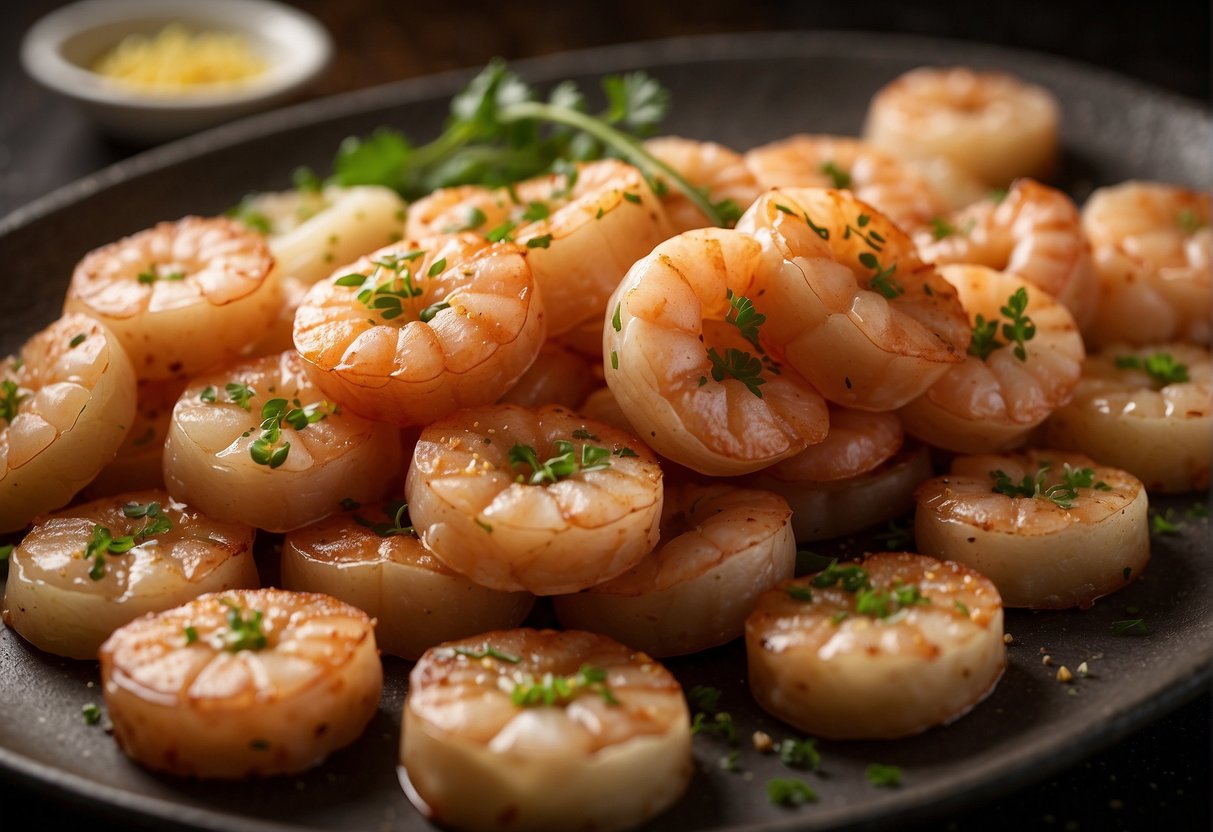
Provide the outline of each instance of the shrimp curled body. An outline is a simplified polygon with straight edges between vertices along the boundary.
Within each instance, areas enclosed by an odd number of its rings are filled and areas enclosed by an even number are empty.
[[[672,805],[685,791],[693,772],[689,716],[680,685],[668,671],[648,657],[603,636],[581,631],[520,630],[498,631],[440,646],[426,653],[411,672],[404,712],[401,745],[402,781],[412,802],[428,817],[444,827],[462,830],[498,830],[504,825],[526,830],[620,830],[637,826]],[[548,705],[519,695],[542,685],[556,691],[557,681],[569,695],[555,694]],[[588,687],[577,681],[591,676],[599,680]]]
[[[783,459],[822,439],[826,435],[828,414],[822,397],[793,370],[779,368],[764,350],[761,333],[747,335],[731,321],[743,302],[768,312],[762,296],[761,251],[757,241],[739,232],[719,229],[688,231],[661,244],[631,269],[608,304],[603,346],[605,379],[620,408],[647,444],[674,461],[708,475],[721,476],[748,473]]]
[[[417,444],[406,482],[409,511],[424,544],[443,563],[480,585],[502,591],[526,590],[538,595],[571,593],[613,578],[638,563],[655,546],[663,499],[662,472],[650,451],[634,438],[605,424],[585,420],[562,408],[546,407],[534,412],[512,404],[461,411],[424,429]],[[543,465],[558,455],[569,468],[567,476],[559,476]]]

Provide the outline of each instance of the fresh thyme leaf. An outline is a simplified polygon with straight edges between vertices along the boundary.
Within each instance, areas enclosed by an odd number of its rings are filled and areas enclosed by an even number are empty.
[[[387,521],[373,521],[355,514],[352,518],[358,523],[368,528],[380,537],[388,537],[396,535],[409,535],[416,536],[416,531],[410,520],[406,501],[395,500],[383,505],[381,512]]]
[[[726,314],[725,321],[734,325],[743,337],[761,353],[765,352],[759,341],[759,328],[766,322],[766,315],[758,313],[749,297],[735,295],[730,288],[725,291],[731,307]]]
[[[568,703],[581,694],[587,692],[598,694],[608,705],[618,705],[619,701],[609,687],[606,670],[584,663],[575,675],[567,676],[556,676],[550,673],[545,674],[539,679],[530,678],[517,684],[511,693],[511,701],[517,707],[554,706]]]
[[[1025,342],[1035,337],[1037,327],[1025,313],[1028,305],[1028,294],[1026,288],[1020,287],[1008,300],[1007,304],[1001,307],[1000,312],[1008,318],[1008,322],[1002,324],[1002,336],[1007,342],[1016,344],[1015,354],[1022,362],[1027,360]]]
[[[450,308],[450,303],[444,301],[440,301],[423,308],[418,314],[418,319],[425,324],[431,322],[436,315],[441,311]]]
[[[805,804],[818,801],[818,796],[808,784],[798,779],[786,778],[773,778],[767,782],[767,792],[769,801],[773,804],[791,808]]]
[[[5,380],[0,383],[0,419],[7,423],[11,423],[18,413],[20,404],[28,398],[28,394],[20,394],[18,384],[11,380]]]
[[[612,452],[608,449],[584,444],[578,449],[573,443],[558,439],[554,444],[556,455],[544,461],[539,460],[535,448],[517,442],[510,450],[507,456],[512,468],[527,466],[531,472],[528,478],[519,473],[518,481],[536,485],[554,483],[578,473],[602,470],[610,466],[609,458]]]
[[[1184,383],[1190,380],[1189,370],[1187,365],[1175,361],[1174,357],[1170,353],[1161,351],[1150,354],[1143,359],[1137,356],[1129,355],[1120,356],[1115,359],[1116,368],[1141,370],[1147,373],[1154,384],[1160,387],[1175,383]]]
[[[820,166],[820,171],[831,179],[835,189],[845,189],[850,188],[852,181],[850,174],[841,168],[832,160],[828,160]]]
[[[816,746],[816,738],[806,738],[802,740],[787,738],[780,743],[778,750],[781,761],[788,767],[806,770],[817,770],[821,764],[821,755]]]
[[[225,391],[230,401],[234,402],[243,409],[247,411],[251,410],[250,399],[257,394],[251,386],[241,383],[233,382],[225,385]]]
[[[82,706],[82,715],[86,725],[92,726],[98,724],[102,717],[102,712],[96,704],[90,703]]]
[[[463,647],[458,647],[452,648],[453,654],[463,656],[472,659],[476,659],[493,658],[511,664],[517,664],[521,662],[521,657],[510,654],[500,651],[491,644],[487,644],[479,650]]]
[[[867,766],[865,770],[865,778],[874,786],[891,788],[900,786],[902,782],[902,773],[900,768],[896,766],[874,763]]]
[[[806,586],[792,584],[785,587],[786,592],[792,599],[803,602],[810,602],[814,599],[811,589]]]
[[[545,249],[549,248],[553,238],[551,234],[545,234],[527,240],[526,247],[530,249]]]
[[[826,588],[839,586],[846,591],[854,593],[860,590],[871,588],[870,578],[867,572],[859,566],[851,564],[841,565],[834,559],[829,565],[812,579],[812,585],[819,588]]]
[[[742,382],[753,395],[762,399],[760,387],[767,381],[762,377],[763,365],[761,359],[753,356],[749,353],[735,348],[727,348],[722,358],[714,347],[707,350],[707,356],[712,363],[711,376],[717,382],[723,381],[728,376]]]
[[[70,340],[69,344],[69,348],[73,349],[83,343],[87,336],[85,333],[79,333]]]
[[[235,653],[245,650],[259,650],[265,648],[268,643],[262,628],[263,613],[259,610],[252,610],[246,619],[238,604],[229,599],[222,599],[222,603],[229,607],[226,630],[221,632],[219,639],[223,648],[229,652]]]
[[[707,714],[701,712],[694,715],[691,730],[692,735],[701,734],[706,734],[718,736],[725,740],[729,745],[738,745],[738,733],[731,715],[727,712],[718,712],[712,715],[710,719]]]

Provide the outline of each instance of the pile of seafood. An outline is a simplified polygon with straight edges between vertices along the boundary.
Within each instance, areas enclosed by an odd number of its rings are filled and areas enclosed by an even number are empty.
[[[751,695],[775,717],[815,737],[889,740],[960,718],[993,690],[1006,666],[1003,608],[1082,609],[1140,577],[1150,558],[1147,494],[1207,489],[1213,432],[1210,355],[1210,197],[1177,185],[1137,181],[1097,189],[1081,208],[1045,181],[1057,167],[1059,107],[1049,92],[1005,75],[955,68],[912,70],[873,98],[862,138],[801,134],[741,153],[714,143],[666,136],[646,141],[645,151],[739,215],[732,227],[714,227],[694,200],[620,159],[599,159],[502,188],[446,187],[408,205],[390,188],[321,186],[255,196],[255,228],[230,217],[190,217],[161,224],[86,254],[73,273],[61,316],[0,364],[0,532],[13,532],[3,620],[38,650],[99,663],[115,741],[141,766],[185,776],[236,778],[303,771],[357,738],[377,710],[383,682],[380,651],[413,660],[400,753],[407,794],[420,811],[451,828],[629,828],[677,802],[692,777],[691,719],[680,683],[657,660],[745,639]],[[879,552],[796,576],[797,544],[845,536],[912,512],[917,552]],[[254,536],[272,534],[277,586],[261,588]],[[563,630],[521,627],[544,595]]]

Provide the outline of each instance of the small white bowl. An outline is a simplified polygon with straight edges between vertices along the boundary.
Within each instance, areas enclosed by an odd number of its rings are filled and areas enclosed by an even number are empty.
[[[61,8],[38,21],[23,38],[20,57],[27,72],[41,84],[79,103],[102,128],[113,135],[143,143],[154,143],[181,136],[282,103],[315,79],[325,68],[332,53],[332,40],[319,21],[300,11],[268,0],[90,0]],[[91,65],[130,34],[154,35],[171,23],[180,23],[192,30],[237,32],[246,37],[251,48],[267,62],[265,72],[240,84],[171,94],[122,86],[88,69]]]

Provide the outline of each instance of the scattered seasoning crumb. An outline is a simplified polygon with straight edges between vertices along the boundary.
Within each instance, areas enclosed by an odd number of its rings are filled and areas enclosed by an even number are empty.
[[[1074,678],[1072,672],[1065,666],[1063,665],[1059,667],[1056,675],[1057,681],[1066,684],[1071,683]]]
[[[1040,647],[1042,648],[1039,648],[1039,652],[1042,656],[1048,653],[1048,650],[1044,647]]]
[[[752,743],[754,748],[761,753],[771,753],[774,749],[774,743],[772,737],[764,731],[755,731],[752,736]]]
[[[1010,645],[1014,643],[1014,638],[1012,634],[1008,633],[1004,633],[1003,640],[1004,644]]]
[[[1085,660],[1079,664],[1077,668],[1077,672],[1079,676],[1085,678],[1090,675],[1088,664]]]
[[[1047,654],[1042,657],[1042,664],[1045,666],[1052,666],[1053,662],[1052,656]]]

